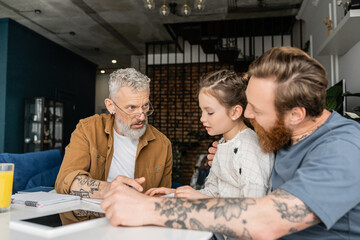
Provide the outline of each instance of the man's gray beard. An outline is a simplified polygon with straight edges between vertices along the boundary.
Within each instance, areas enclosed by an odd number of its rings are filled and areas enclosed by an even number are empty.
[[[144,134],[146,130],[146,126],[148,121],[147,118],[143,121],[144,123],[143,127],[140,129],[131,129],[130,125],[127,124],[123,122],[118,118],[117,117],[116,123],[119,131],[126,136],[132,139],[137,140]]]

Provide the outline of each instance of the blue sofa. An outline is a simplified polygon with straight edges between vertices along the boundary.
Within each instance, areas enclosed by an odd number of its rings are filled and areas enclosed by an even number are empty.
[[[0,163],[15,163],[14,175],[13,188],[13,193],[35,187],[40,186],[47,186],[51,187],[54,186],[57,175],[61,165],[63,156],[59,149],[56,149],[37,152],[19,154],[5,153],[0,153]]]

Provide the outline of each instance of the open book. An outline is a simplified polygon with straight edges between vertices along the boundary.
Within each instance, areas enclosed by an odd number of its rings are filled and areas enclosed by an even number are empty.
[[[62,194],[43,192],[30,192],[32,193],[22,194],[18,194],[12,195],[11,199],[11,203],[14,204],[19,204],[29,206],[37,207],[41,207],[53,205],[61,203],[70,202],[80,200],[80,196],[76,196],[72,195]]]
[[[83,201],[92,203],[100,205],[103,199],[98,199],[88,198],[84,198],[83,196],[82,201]]]

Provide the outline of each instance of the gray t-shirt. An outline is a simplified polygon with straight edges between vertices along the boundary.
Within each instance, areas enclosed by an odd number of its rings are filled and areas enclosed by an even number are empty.
[[[308,137],[293,146],[287,146],[279,150],[277,153],[272,177],[273,189],[281,188],[292,194],[301,200],[321,219],[322,223],[293,234],[285,236],[281,239],[294,239],[298,240],[317,239],[324,239],[328,240],[333,239],[360,239],[360,124],[352,120],[344,118],[334,111],[324,124]]]

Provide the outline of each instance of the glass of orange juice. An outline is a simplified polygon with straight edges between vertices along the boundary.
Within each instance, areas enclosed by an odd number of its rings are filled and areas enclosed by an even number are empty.
[[[14,164],[10,163],[0,163],[0,213],[8,211],[10,208],[11,202],[11,198],[13,182],[14,168]]]

